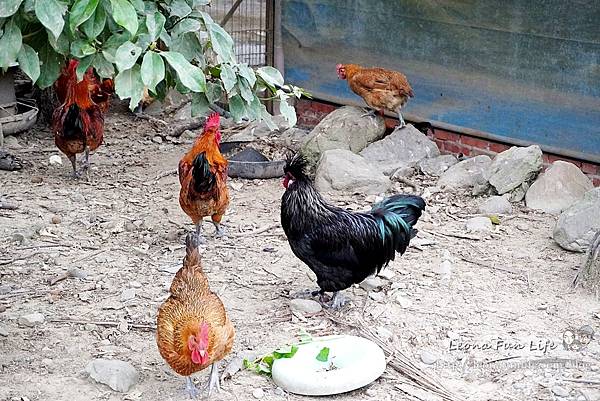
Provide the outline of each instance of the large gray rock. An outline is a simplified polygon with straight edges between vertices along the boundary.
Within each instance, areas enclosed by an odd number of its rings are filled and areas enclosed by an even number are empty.
[[[532,180],[537,176],[542,167],[542,152],[538,145],[533,145],[528,147],[512,147],[496,156],[487,170],[485,176],[488,181],[495,189],[498,194],[503,194],[518,189],[519,187],[523,188],[524,183],[526,188]]]
[[[492,162],[491,157],[484,155],[480,155],[462,161],[452,166],[442,174],[438,182],[439,187],[452,190],[461,189],[468,189],[485,184],[486,180],[484,177],[484,173]]]
[[[358,153],[371,143],[379,139],[384,135],[385,129],[385,123],[382,117],[378,117],[364,116],[364,109],[350,106],[344,106],[332,112],[328,115],[312,130],[301,149],[302,154],[306,157],[311,167],[316,165],[319,161],[322,153],[328,150],[337,149],[343,149]]]
[[[420,161],[418,164],[419,169],[425,174],[432,176],[440,176],[447,170],[452,166],[458,163],[458,159],[453,155],[442,155],[432,158],[426,158]]]
[[[383,139],[373,143],[359,153],[371,164],[376,167],[386,175],[390,175],[399,168],[413,166],[423,159],[437,157],[440,153],[437,145],[426,136],[411,125],[406,125],[405,127],[397,129],[391,134]]]
[[[92,379],[100,383],[108,385],[113,390],[121,392],[127,392],[131,387],[137,383],[139,379],[139,375],[137,371],[130,363],[118,360],[97,359],[93,360],[87,365],[86,370]]]
[[[591,190],[585,193],[582,199],[564,211],[560,216],[555,227],[553,234],[554,240],[563,248],[571,251],[584,252],[588,248],[595,233],[600,230],[600,187]]]
[[[324,152],[317,169],[316,173],[315,184],[317,189],[324,192],[341,191],[348,193],[355,193],[378,194],[387,190],[391,185],[391,181],[383,174],[368,164],[364,158],[348,150],[335,149]]]
[[[566,209],[582,198],[586,192],[592,189],[593,185],[590,179],[578,168],[572,163],[561,161],[556,161],[532,184],[526,194],[526,203],[529,208],[544,211],[544,212],[557,214]]]
[[[479,211],[480,213],[489,215],[494,214],[511,214],[513,210],[511,203],[503,196],[492,196],[484,201],[479,207]]]

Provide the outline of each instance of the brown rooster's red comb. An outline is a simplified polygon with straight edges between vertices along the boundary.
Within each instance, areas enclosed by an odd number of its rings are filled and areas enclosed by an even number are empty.
[[[215,112],[210,114],[206,121],[206,123],[204,129],[206,131],[210,129],[218,129],[220,125],[220,115]]]

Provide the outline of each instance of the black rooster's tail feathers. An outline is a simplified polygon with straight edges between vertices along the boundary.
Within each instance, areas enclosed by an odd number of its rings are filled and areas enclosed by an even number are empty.
[[[425,202],[422,197],[411,195],[394,195],[373,206],[371,213],[378,222],[385,250],[390,260],[394,260],[395,252],[402,254],[405,252],[410,240],[416,235],[416,231],[413,227],[417,222],[426,206]]]
[[[193,164],[192,173],[194,181],[194,190],[197,192],[202,193],[210,191],[216,183],[216,178],[215,174],[210,171],[210,165],[205,153],[204,152],[199,154],[195,159]]]
[[[81,117],[79,108],[76,104],[72,104],[69,108],[65,117],[63,125],[63,133],[62,133],[65,138],[76,138],[80,137],[83,132],[83,123]]]

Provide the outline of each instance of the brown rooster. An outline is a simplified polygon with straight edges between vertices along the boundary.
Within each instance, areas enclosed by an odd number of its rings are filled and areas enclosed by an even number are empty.
[[[219,389],[218,362],[228,355],[233,345],[235,333],[234,328],[227,315],[222,302],[217,295],[211,292],[208,281],[202,270],[198,248],[199,236],[195,233],[188,233],[186,240],[186,256],[183,262],[183,267],[176,273],[170,288],[170,297],[163,303],[158,312],[157,323],[157,344],[161,355],[175,372],[186,377],[186,387],[192,399],[198,395],[190,375],[212,365],[208,386],[208,393]]]
[[[79,62],[75,60],[70,60],[69,64],[64,68],[61,75],[55,84],[56,93],[61,105],[53,111],[52,125],[54,133],[56,146],[68,157],[72,164],[74,177],[79,176],[76,166],[76,154],[85,153],[83,168],[89,179],[89,152],[98,148],[103,141],[104,119],[104,114],[108,109],[111,95],[114,89],[112,80],[106,79],[100,83],[91,68],[87,70],[81,81],[77,82],[76,69]]]
[[[220,223],[229,203],[228,189],[226,184],[227,174],[227,161],[220,152],[219,145],[221,138],[221,134],[219,130],[220,122],[219,114],[213,113],[208,118],[203,131],[196,139],[191,150],[183,156],[179,163],[179,178],[181,186],[179,201],[183,210],[192,220],[196,227],[196,231],[200,238],[200,242],[204,241],[201,235],[202,221],[204,217],[210,216],[217,231],[217,236],[221,236],[225,233]]]
[[[397,113],[401,126],[406,125],[400,111],[407,102],[410,97],[414,97],[414,93],[406,78],[402,73],[377,67],[373,68],[366,68],[353,64],[338,64],[336,68],[339,79],[346,79],[352,91],[363,98],[363,99],[371,109],[379,110],[382,117],[385,110]]]

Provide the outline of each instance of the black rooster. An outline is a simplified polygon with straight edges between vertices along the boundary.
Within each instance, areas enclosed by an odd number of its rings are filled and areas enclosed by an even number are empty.
[[[420,196],[406,195],[394,195],[373,206],[369,213],[355,213],[327,204],[321,195],[315,189],[310,178],[306,174],[306,161],[299,154],[288,161],[284,168],[285,176],[283,183],[286,189],[282,198],[281,215],[282,226],[295,255],[310,267],[316,275],[320,291],[315,291],[312,295],[320,294],[323,302],[325,292],[333,292],[332,307],[337,309],[344,304],[339,292],[379,271],[395,258],[396,251],[403,254],[416,232],[413,228],[425,207],[425,202]]]

